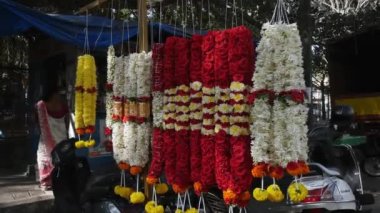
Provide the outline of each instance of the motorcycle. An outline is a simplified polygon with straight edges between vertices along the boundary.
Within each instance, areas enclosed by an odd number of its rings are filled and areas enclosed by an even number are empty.
[[[360,162],[355,151],[351,145],[342,143],[338,144],[333,142],[340,139],[345,132],[352,127],[353,115],[353,110],[345,106],[337,106],[334,110],[330,125],[323,125],[312,128],[308,133],[310,154],[309,156],[311,161],[310,166],[311,171],[308,175],[301,177],[298,181],[304,184],[309,192],[308,196],[300,203],[296,204],[287,199],[287,204],[289,212],[322,212],[326,210],[331,211],[360,211],[364,205],[369,205],[374,203],[374,198],[372,194],[365,194],[363,188],[361,173]]]
[[[335,211],[339,212],[346,211],[360,211],[364,205],[369,205],[374,203],[374,198],[372,194],[365,194],[363,189],[360,165],[356,152],[349,144],[333,144],[342,137],[342,133],[351,127],[352,122],[351,115],[351,111],[344,108],[338,110],[331,123],[333,125],[320,125],[313,128],[308,132],[309,146],[309,156],[311,163],[309,163],[311,172],[307,175],[300,177],[297,181],[305,185],[309,193],[307,197],[299,203],[292,203],[287,194],[286,201],[279,205],[271,205],[267,208],[268,212],[311,212],[315,213],[329,211]],[[216,191],[205,194],[206,205],[210,208],[211,212],[227,212],[227,208],[223,202],[222,195]],[[289,176],[286,176],[278,183],[283,191],[287,192],[287,186],[296,180]],[[272,182],[269,179],[264,182]]]
[[[380,177],[380,133],[377,126],[369,125],[365,128],[361,128],[366,132],[362,132],[358,135],[354,135],[350,133],[355,132],[355,122],[354,117],[355,117],[353,108],[349,106],[336,106],[332,113],[332,126],[337,129],[337,131],[343,134],[336,142],[340,144],[351,144],[356,152],[364,172],[371,176],[376,177]]]
[[[52,174],[52,188],[55,199],[54,204],[56,213],[75,213],[79,212],[90,213],[121,213],[128,209],[128,212],[142,212],[143,206],[130,205],[126,200],[119,197],[114,194],[113,187],[120,183],[120,173],[115,164],[92,172],[86,158],[80,158],[75,155],[75,139],[70,139],[61,142],[54,148],[51,154],[54,167]],[[132,186],[135,182],[132,177],[128,176],[126,179],[126,183]]]

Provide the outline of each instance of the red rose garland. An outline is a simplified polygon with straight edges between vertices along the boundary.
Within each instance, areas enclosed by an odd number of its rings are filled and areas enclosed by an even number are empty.
[[[191,58],[189,78],[190,78],[190,108],[189,106],[190,114],[189,116],[190,120],[190,146],[191,180],[195,183],[194,186],[195,191],[199,194],[201,189],[199,188],[201,179],[202,157],[201,147],[200,140],[201,136],[202,118],[202,53],[202,44],[203,36],[199,35],[193,35],[192,39],[191,48]]]
[[[202,49],[202,56],[203,60],[202,69],[202,81],[203,85],[202,92],[203,92],[202,101],[203,120],[201,142],[202,160],[201,177],[201,181],[202,187],[201,191],[207,191],[209,187],[215,184],[215,177],[214,173],[215,161],[214,155],[215,135],[215,123],[214,119],[215,107],[215,83],[214,60],[214,49],[215,43],[214,32],[210,32],[203,38]]]
[[[165,172],[168,183],[172,184],[175,183],[176,152],[175,139],[175,129],[174,131],[175,123],[175,97],[176,93],[174,71],[175,73],[175,48],[177,37],[169,37],[166,41],[164,49],[164,64],[163,62],[164,69],[162,77],[163,77],[164,101],[164,107],[163,111],[164,113],[164,133],[163,131],[164,150]]]
[[[152,56],[153,60],[153,83],[152,87],[153,104],[152,108],[153,114],[153,127],[154,125],[152,136],[152,159],[147,179],[148,184],[156,184],[162,172],[164,164],[164,155],[163,136],[162,123],[163,89],[162,74],[163,76],[163,56],[164,44],[155,43],[152,50],[153,54]]]
[[[232,178],[231,178],[228,190],[224,192],[226,202],[231,203],[235,203],[241,205],[246,205],[248,201],[244,201],[242,198],[245,191],[249,189],[252,179],[250,174],[251,160],[249,151],[250,143],[249,120],[249,108],[247,102],[247,97],[250,86],[250,79],[253,73],[253,41],[251,31],[243,26],[239,26],[230,30],[228,59],[230,72],[230,77],[232,81],[230,87],[230,106],[233,108],[230,116],[230,136],[231,156],[230,160],[231,174]]]
[[[189,74],[190,52],[190,40],[183,38],[177,38],[176,49],[175,54],[176,52],[175,74],[174,75],[176,82],[177,87],[176,102],[176,117],[175,132],[176,158],[176,165],[175,169],[176,171],[175,184],[179,192],[184,192],[191,182],[190,171],[189,132],[189,105],[190,101]]]
[[[229,31],[225,30],[223,31],[219,31],[215,33],[215,66],[216,92],[216,101],[215,124],[216,122],[215,131],[216,132],[215,139],[215,174],[216,180],[218,187],[224,191],[228,189],[229,185],[229,181],[232,177],[231,178],[230,157],[230,153],[229,134],[228,136],[229,128],[229,116],[230,110],[229,103],[229,99],[230,94],[229,89],[230,84],[228,58],[228,43]]]

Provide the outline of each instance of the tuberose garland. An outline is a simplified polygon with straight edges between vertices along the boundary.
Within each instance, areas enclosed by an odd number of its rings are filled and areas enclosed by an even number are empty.
[[[123,111],[123,96],[124,84],[125,82],[123,77],[124,69],[124,56],[120,56],[115,58],[115,71],[114,75],[115,75],[113,83],[113,110],[112,117],[113,123],[112,128],[113,150],[113,156],[115,160],[118,164],[120,169],[128,169],[123,167],[128,161],[126,153],[126,148],[124,142],[124,129],[122,121]]]
[[[107,56],[107,75],[106,92],[106,96],[105,107],[106,111],[105,126],[105,131],[104,129],[105,136],[110,137],[112,133],[112,126],[113,120],[112,122],[113,104],[113,85],[115,70],[115,51],[113,46],[112,45],[108,47]]]
[[[150,103],[151,81],[151,52],[149,53],[142,52],[142,53],[130,55],[130,60],[128,72],[128,77],[130,88],[130,92],[127,92],[128,98],[128,107],[129,113],[124,120],[126,121],[125,128],[125,143],[130,166],[131,166],[130,174],[136,175],[140,173],[148,160],[149,154],[150,133],[151,129],[149,121],[150,115]]]
[[[262,177],[267,175],[273,178],[278,179],[282,177],[284,167],[291,176],[297,176],[308,172],[308,168],[305,162],[307,159],[307,129],[306,125],[307,109],[304,103],[304,97],[305,89],[302,65],[302,51],[300,39],[296,24],[270,24],[268,23],[263,26],[262,34],[263,36],[258,48],[259,56],[257,62],[257,72],[253,78],[254,84],[254,89],[253,93],[254,105],[252,109],[252,114],[256,116],[252,124],[251,129],[254,134],[252,142],[251,150],[254,166],[251,174],[255,177]],[[276,184],[272,184],[267,190],[257,188],[254,192],[255,198],[262,201],[269,199],[276,202],[282,200],[284,197]],[[307,194],[307,189],[296,181],[288,189],[288,193],[292,202],[300,202]],[[277,199],[270,199],[272,193],[277,194]],[[264,197],[265,193],[270,194]]]

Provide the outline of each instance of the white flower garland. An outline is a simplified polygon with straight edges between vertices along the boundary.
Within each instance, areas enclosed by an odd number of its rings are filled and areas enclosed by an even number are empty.
[[[163,117],[164,95],[162,92],[156,91],[152,93],[153,98],[152,101],[152,106],[153,122],[153,126],[159,128],[163,127]]]
[[[256,98],[251,114],[253,117],[253,122],[251,126],[251,132],[254,137],[251,144],[251,153],[254,163],[263,162],[280,165],[284,167],[290,162],[300,160],[307,160],[307,128],[306,124],[307,114],[307,107],[303,104],[295,103],[294,101],[282,98],[277,98],[271,107],[268,102],[268,97]],[[256,65],[256,71],[253,77],[254,87],[254,91],[267,90],[272,91],[278,96],[282,92],[293,90],[305,91],[305,85],[302,65],[303,64],[301,42],[296,24],[276,24],[272,25],[268,23],[263,25],[262,33],[262,39],[257,49],[258,54]]]
[[[137,78],[135,70],[136,66],[136,61],[137,53],[131,53],[133,54],[129,55],[129,62],[128,69],[126,73],[126,96],[128,99],[133,98],[135,98],[137,94]]]
[[[137,97],[150,97],[152,80],[151,68],[152,62],[152,54],[151,52],[147,53],[143,52],[137,56],[136,66],[137,84]]]
[[[126,153],[124,141],[124,130],[123,123],[120,121],[116,121],[118,122],[113,122],[112,127],[113,149],[114,160],[115,159],[117,163],[122,162],[128,162],[128,160],[126,156]],[[113,96],[118,98],[122,98],[123,94],[125,80],[120,76],[124,76],[124,56],[119,56],[121,57],[115,57],[115,68],[113,84]],[[113,105],[115,106],[115,101],[113,101]]]
[[[128,94],[129,85],[128,85],[130,82],[128,78],[129,78],[128,73],[129,68],[130,64],[130,56],[125,56],[123,62],[124,63],[123,68],[123,75],[119,77],[124,78],[123,83],[123,90],[122,94],[124,98],[128,98],[129,92]]]
[[[108,47],[107,58],[107,83],[108,83],[112,84],[114,80],[115,64],[115,51],[113,46],[112,45]]]
[[[150,122],[146,122],[137,126],[137,139],[136,150],[134,159],[135,161],[133,165],[144,167],[148,161],[149,159],[149,148],[151,140],[151,124]]]
[[[115,51],[113,47],[114,46],[109,46],[107,54],[107,86],[113,86],[114,77],[115,67]],[[107,128],[111,128],[112,124],[113,101],[112,97],[113,95],[111,91],[107,91],[106,94],[105,106],[106,110],[106,114],[105,123]]]
[[[257,98],[251,112],[251,118],[253,122],[251,126],[251,135],[255,137],[251,140],[251,154],[254,164],[262,162],[269,162],[270,158],[268,154],[268,149],[270,148],[271,142],[273,138],[271,128],[272,128],[271,117],[271,107],[266,98]]]
[[[124,135],[125,153],[126,156],[130,165],[136,165],[136,162],[134,157],[134,153],[136,153],[136,148],[135,144],[138,142],[137,139],[137,124],[133,122],[128,122],[124,124]]]
[[[143,52],[138,54],[130,54],[129,65],[126,76],[126,83],[128,90],[126,92],[127,98],[131,101],[135,101],[139,98],[149,98],[151,93],[152,73],[151,75],[152,56],[151,52],[147,53]],[[129,121],[124,124],[124,138],[126,150],[125,156],[126,155],[131,166],[135,166],[144,167],[149,159],[149,148],[151,133],[151,126],[150,122],[146,122],[139,124],[133,121]]]
[[[120,122],[115,122],[112,126],[113,132],[112,130],[113,146],[113,156],[116,162],[118,163],[122,161],[127,162],[127,159],[124,158],[126,149],[124,142],[123,133],[123,124]]]
[[[123,96],[124,84],[124,77],[123,79],[124,73],[124,56],[120,56],[115,58],[115,65],[116,63],[115,70],[115,74],[113,87],[113,91],[114,97],[121,97]]]
[[[137,88],[136,62],[138,54],[134,53],[129,55],[129,59],[127,72],[125,73],[126,97],[129,101],[130,103],[135,102],[136,102]],[[129,164],[133,165],[134,164],[132,154],[136,152],[136,148],[134,144],[138,143],[137,142],[137,134],[136,129],[137,124],[131,121],[127,121],[129,122],[124,123],[124,142],[126,149],[125,153],[126,157],[128,160]]]

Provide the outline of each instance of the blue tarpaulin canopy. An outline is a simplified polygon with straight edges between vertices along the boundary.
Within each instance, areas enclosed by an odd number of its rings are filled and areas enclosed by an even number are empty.
[[[10,0],[0,0],[0,36],[8,36],[18,34],[34,28],[58,40],[76,45],[77,46],[83,46],[86,38],[86,24],[88,27],[88,44],[91,49],[98,48],[103,49],[107,47],[111,44],[117,44],[135,37],[138,33],[138,28],[136,23],[124,23],[116,20],[112,21],[107,18],[95,16],[78,16],[70,15],[48,14],[42,13]],[[192,31],[186,31],[183,33],[182,28],[176,28],[170,25],[155,23],[150,23],[150,27],[157,31],[160,25],[163,33],[190,36]]]

